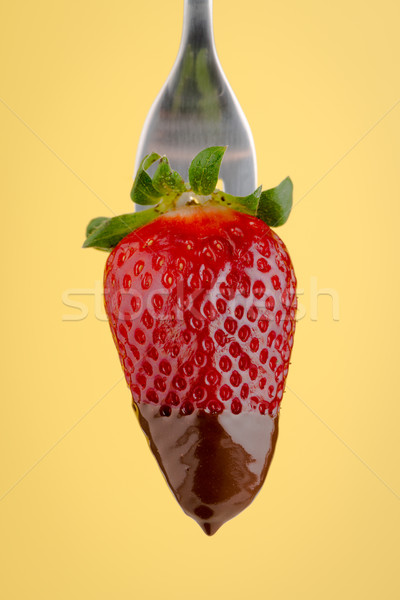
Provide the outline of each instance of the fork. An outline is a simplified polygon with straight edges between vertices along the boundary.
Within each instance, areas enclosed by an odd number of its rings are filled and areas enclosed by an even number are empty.
[[[177,58],[169,75],[147,116],[141,135],[137,152],[135,172],[144,156],[152,152],[167,155],[173,168],[187,178],[190,161],[198,152],[206,147],[217,145],[228,145],[220,173],[224,189],[232,194],[245,196],[254,191],[257,185],[257,169],[254,142],[248,122],[224,74],[217,56],[214,40],[212,16],[212,0],[185,0],[182,38]]]

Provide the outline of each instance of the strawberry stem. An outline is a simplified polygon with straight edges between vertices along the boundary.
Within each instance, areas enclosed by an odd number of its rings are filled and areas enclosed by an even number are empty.
[[[99,217],[92,219],[87,227],[86,238],[83,247],[91,247],[101,250],[110,251],[125,237],[133,231],[147,224],[161,215],[174,210],[179,206],[198,204],[203,205],[208,204],[222,206],[260,218],[269,226],[276,227],[285,223],[292,207],[293,184],[289,176],[276,187],[262,192],[262,186],[246,197],[237,197],[216,189],[221,162],[226,149],[222,146],[214,146],[201,151],[193,160],[189,169],[189,183],[185,183],[183,179],[177,172],[172,170],[167,157],[161,157],[156,153],[149,154],[142,160],[135,178],[131,192],[131,199],[138,205],[152,205],[148,209],[111,218]],[[147,171],[157,160],[159,164],[152,178]]]

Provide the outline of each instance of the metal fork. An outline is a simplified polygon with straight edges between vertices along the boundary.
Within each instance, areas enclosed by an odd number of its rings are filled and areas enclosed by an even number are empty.
[[[142,132],[137,152],[135,173],[143,156],[152,152],[168,156],[172,167],[187,179],[189,165],[191,160],[200,150],[213,145],[228,145],[221,169],[220,176],[227,192],[237,195],[246,195],[254,191],[257,186],[257,172],[255,148],[251,131],[245,116],[223,72],[216,53],[213,31],[212,14],[212,0],[185,0],[183,29],[180,47],[175,63],[166,81],[148,114]]]

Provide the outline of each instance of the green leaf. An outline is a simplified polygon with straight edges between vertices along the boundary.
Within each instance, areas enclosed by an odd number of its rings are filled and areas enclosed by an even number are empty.
[[[126,214],[104,220],[101,224],[90,233],[83,245],[84,248],[91,247],[102,250],[111,250],[125,237],[133,231],[145,225],[167,210],[166,206],[164,210],[159,207],[155,207],[150,209],[142,211],[136,213]]]
[[[93,219],[92,219],[87,226],[86,231],[86,235],[87,237],[105,221],[109,219],[106,217],[98,217]]]
[[[276,187],[262,192],[260,198],[256,216],[272,227],[277,227],[283,225],[287,220],[291,210],[293,202],[292,198],[293,194],[293,184],[289,176]]]
[[[160,160],[159,166],[153,176],[152,183],[155,189],[162,195],[169,195],[173,194],[176,195],[186,191],[186,187],[183,178],[175,171],[171,169],[168,159],[164,155]]]
[[[257,210],[259,203],[260,195],[261,197],[262,186],[261,186],[251,194],[245,197],[239,197],[228,194],[227,193],[218,191],[212,195],[212,198],[218,202],[218,203],[231,209],[251,215],[256,216]]]
[[[215,189],[218,179],[221,162],[224,154],[226,150],[226,146],[214,146],[201,151],[193,160],[189,168],[189,180],[192,190],[196,193],[202,195],[207,195],[212,193]]]
[[[146,172],[146,170],[161,157],[156,153],[152,153],[152,154],[145,156],[140,165],[135,178],[131,192],[131,198],[136,204],[143,205],[157,204],[162,194],[154,188],[151,177]]]

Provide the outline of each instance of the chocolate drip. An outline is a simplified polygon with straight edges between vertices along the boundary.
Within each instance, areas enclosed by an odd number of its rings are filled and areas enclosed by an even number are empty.
[[[254,412],[235,415],[227,410],[218,415],[200,412],[182,416],[176,408],[170,416],[161,416],[157,406],[142,403],[137,405],[139,422],[150,443],[150,447],[172,491],[185,513],[195,519],[207,535],[213,535],[223,523],[237,515],[253,501],[263,484],[274,453],[278,432],[278,416],[272,417]]]

